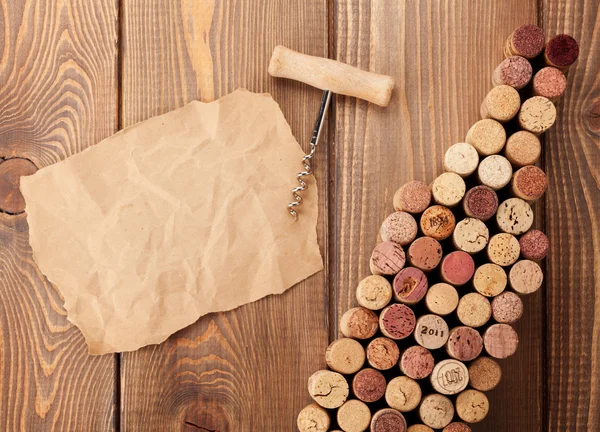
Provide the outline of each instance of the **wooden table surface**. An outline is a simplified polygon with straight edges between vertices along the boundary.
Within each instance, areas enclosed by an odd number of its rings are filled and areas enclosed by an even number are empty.
[[[567,95],[558,103],[559,120],[544,138],[543,164],[551,182],[546,197],[537,207],[537,225],[547,232],[551,241],[544,289],[526,299],[526,316],[516,325],[522,342],[517,354],[505,362],[503,383],[490,394],[491,414],[475,431],[597,431],[600,423],[600,263],[600,33],[599,0],[412,1],[388,0],[0,0],[0,222],[0,429],[4,431],[178,431],[293,432],[297,413],[310,400],[305,387],[308,376],[325,365],[323,353],[329,342],[337,336],[339,315],[354,304],[353,292],[358,280],[368,274],[368,257],[377,240],[379,224],[391,210],[392,195],[399,185],[413,178],[430,182],[442,169],[442,155],[449,145],[463,140],[469,126],[477,120],[480,102],[491,87],[491,71],[502,58],[502,43],[517,25],[537,22],[550,36],[567,31],[580,41],[581,57],[569,71]],[[65,158],[134,123],[181,106],[194,99],[211,101],[240,87],[271,94],[278,101],[297,138],[306,149],[322,92],[301,84],[268,77],[267,64],[275,44],[395,76],[397,85],[390,107],[384,109],[350,98],[336,97],[315,164],[320,190],[318,233],[327,268],[282,295],[270,297],[231,312],[209,315],[160,344],[122,355],[89,356],[81,333],[67,321],[60,294],[36,268],[28,241],[28,229],[18,188],[18,177]]]

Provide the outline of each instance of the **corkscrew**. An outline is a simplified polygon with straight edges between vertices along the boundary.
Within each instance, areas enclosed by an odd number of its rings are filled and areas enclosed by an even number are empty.
[[[303,199],[300,193],[306,190],[308,186],[303,178],[313,174],[311,160],[314,156],[323,127],[326,113],[331,99],[332,93],[336,93],[360,98],[384,107],[388,105],[394,85],[394,79],[391,77],[361,70],[357,68],[334,60],[306,55],[281,46],[276,46],[269,65],[269,74],[273,76],[297,80],[318,88],[324,91],[319,111],[310,143],[310,151],[302,159],[304,170],[298,173],[296,178],[299,185],[292,190],[293,200],[287,206],[288,211],[297,221],[298,217],[297,207],[303,204]]]

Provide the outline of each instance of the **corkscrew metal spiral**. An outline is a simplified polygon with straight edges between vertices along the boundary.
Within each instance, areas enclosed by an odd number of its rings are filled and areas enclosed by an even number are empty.
[[[294,218],[296,222],[298,219],[298,214],[296,208],[303,204],[303,199],[299,192],[305,191],[308,187],[307,183],[304,181],[303,177],[313,174],[313,171],[310,162],[315,153],[322,130],[326,113],[329,105],[332,93],[328,90],[326,90],[323,95],[319,112],[315,125],[310,143],[310,152],[305,155],[302,160],[304,171],[299,172],[296,177],[299,185],[292,190],[294,201],[290,202],[287,206],[289,212]]]

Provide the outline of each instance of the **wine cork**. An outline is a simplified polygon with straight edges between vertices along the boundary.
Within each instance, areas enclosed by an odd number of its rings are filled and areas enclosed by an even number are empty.
[[[499,204],[498,196],[494,190],[487,186],[483,185],[479,185],[472,188],[467,192],[463,201],[463,210],[468,217],[479,219],[485,222],[495,215]]]
[[[514,196],[530,202],[537,200],[545,193],[548,185],[547,177],[543,170],[535,166],[525,166],[516,171],[513,176],[511,183],[511,190]]]
[[[509,283],[512,289],[516,292],[523,295],[530,294],[536,291],[541,287],[543,280],[543,272],[540,267],[536,262],[529,260],[520,260],[513,265],[509,272]]]
[[[453,172],[445,172],[436,178],[433,182],[431,186],[433,201],[437,204],[449,207],[455,207],[462,199],[466,190],[466,186],[464,180],[457,174]]]
[[[451,210],[443,206],[435,205],[425,210],[420,219],[420,226],[424,235],[431,237],[439,241],[446,239],[451,235],[455,227],[455,218]]]
[[[477,150],[470,144],[466,143],[456,143],[447,150],[444,157],[444,167],[446,171],[455,173],[462,177],[466,177],[475,172],[479,163],[479,158]]]
[[[488,243],[487,252],[488,257],[492,263],[496,264],[503,267],[510,266],[518,260],[520,253],[520,248],[518,240],[513,235],[504,233],[500,233],[491,237]]]
[[[431,199],[431,192],[428,185],[420,181],[410,181],[398,189],[393,198],[393,204],[396,211],[402,211],[412,213],[421,213],[430,205]]]
[[[425,298],[425,303],[430,312],[437,315],[444,316],[453,312],[458,305],[459,298],[458,293],[452,285],[444,283],[438,283],[429,288]]]
[[[519,124],[521,128],[536,135],[540,135],[551,127],[554,123],[556,119],[556,109],[553,103],[545,97],[539,96],[535,96],[526,100],[521,107],[518,117]]]
[[[392,241],[402,246],[407,245],[415,239],[417,232],[417,225],[413,216],[406,212],[395,212],[386,218],[381,227],[380,234],[383,241]]]
[[[491,305],[492,309],[492,314],[494,318],[498,323],[513,324],[521,318],[524,308],[521,298],[516,294],[512,292],[505,292],[494,298]]]
[[[492,75],[492,82],[494,86],[505,85],[511,86],[517,90],[521,89],[528,84],[532,76],[532,67],[529,61],[523,57],[517,55],[508,57],[497,66]]]
[[[416,424],[411,426],[410,426],[407,431],[408,432],[435,432],[431,428],[422,424]]]
[[[426,425],[434,429],[441,429],[447,426],[452,420],[454,416],[454,406],[451,400],[447,397],[440,394],[431,394],[423,398],[421,405],[419,409],[419,414],[422,422]]]
[[[469,382],[469,375],[467,367],[460,361],[452,359],[444,360],[436,364],[431,375],[431,382],[434,389],[438,392],[445,395],[451,395],[458,394],[466,388]]]
[[[379,370],[386,370],[390,369],[397,364],[400,357],[400,351],[396,343],[391,339],[384,337],[379,337],[372,340],[367,346],[366,353],[367,360],[370,366]]]
[[[401,304],[393,304],[383,309],[379,318],[379,325],[383,335],[395,340],[400,340],[405,338],[412,334],[415,328],[416,322],[416,318],[414,312],[408,306]]]
[[[549,66],[564,69],[568,67],[577,60],[579,53],[579,46],[576,40],[572,37],[566,34],[562,34],[556,36],[549,41],[548,42],[544,54],[545,63]]]
[[[475,265],[472,257],[468,253],[461,251],[457,251],[447,254],[443,259],[440,267],[441,269],[441,276],[444,281],[445,282],[455,286],[461,286],[468,282],[473,276],[475,269]]]
[[[504,55],[507,57],[514,55],[519,55],[527,59],[532,59],[543,51],[545,43],[545,37],[542,29],[537,26],[530,24],[526,24],[519,27],[510,35],[505,44],[504,49]]]
[[[461,251],[471,254],[477,253],[483,250],[486,246],[489,239],[489,231],[486,225],[481,220],[474,218],[466,218],[457,223],[452,237],[454,246]]]
[[[438,266],[442,258],[442,247],[438,241],[430,237],[420,237],[411,243],[408,249],[408,258],[410,265],[426,272],[432,270]]]
[[[371,422],[370,431],[373,432],[407,432],[407,423],[403,415],[398,411],[391,408],[385,408],[378,411],[374,414]],[[414,430],[408,429],[411,432],[415,432]],[[426,432],[425,430],[420,432]]]
[[[356,307],[350,309],[343,314],[340,320],[340,330],[345,337],[357,339],[368,339],[376,334],[378,327],[378,318],[376,314],[370,310],[362,307]]]
[[[477,174],[480,182],[485,185],[496,191],[507,185],[510,181],[513,173],[511,164],[506,158],[500,155],[491,155],[482,160],[478,168]]]
[[[326,361],[328,366],[333,370],[342,374],[352,374],[358,372],[364,364],[366,356],[365,351],[360,343],[353,339],[347,338],[340,338],[340,339],[333,341],[328,347],[326,351]]]
[[[488,93],[481,106],[480,114],[482,118],[491,118],[501,123],[505,123],[511,120],[519,111],[520,105],[520,97],[518,93],[514,88],[507,85],[502,85],[495,87]]]
[[[352,390],[354,395],[363,402],[372,403],[382,398],[386,391],[386,381],[382,373],[375,369],[367,368],[359,371],[354,377],[352,381]]]
[[[473,279],[474,288],[481,294],[487,297],[494,297],[502,293],[506,288],[508,280],[507,274],[503,268],[496,264],[490,263],[486,263],[476,269]]]
[[[387,241],[378,244],[373,250],[370,261],[370,270],[373,275],[392,276],[398,273],[405,266],[405,253],[401,246],[393,242]]]
[[[507,141],[504,153],[505,157],[516,167],[531,165],[535,164],[539,160],[541,153],[541,144],[539,138],[530,132],[526,131],[518,131],[509,137]]]
[[[307,406],[303,409],[300,412],[297,419],[297,427],[300,432],[328,432],[330,425],[330,418],[328,412],[317,404],[314,403]]]
[[[392,299],[392,287],[389,281],[382,276],[376,275],[371,275],[361,280],[358,285],[356,292],[356,297],[359,305],[370,310],[379,310],[386,306]]]
[[[407,412],[411,411],[417,407],[421,401],[422,394],[420,385],[414,380],[405,376],[399,376],[390,381],[385,392],[385,400],[390,407],[401,412]]]
[[[367,430],[371,422],[371,413],[369,407],[363,402],[356,400],[349,400],[337,410],[337,418],[338,426],[345,432],[363,432]]]
[[[508,357],[514,354],[518,347],[519,339],[517,333],[510,325],[504,324],[494,324],[486,330],[483,336],[484,345],[487,353],[494,358],[503,359]]]
[[[438,349],[444,346],[448,340],[449,334],[449,328],[445,320],[437,315],[428,314],[420,317],[417,321],[414,335],[418,344],[425,348],[432,350]]]
[[[460,422],[454,422],[450,424],[445,428],[444,428],[442,432],[472,432],[472,430],[467,424]]]
[[[537,261],[541,260],[546,257],[549,247],[549,241],[547,236],[539,230],[533,229],[524,234],[519,240],[522,256],[526,259]]]
[[[420,346],[413,346],[405,349],[400,360],[400,370],[408,377],[416,380],[423,379],[430,375],[432,373],[434,366],[434,358],[430,351]]]
[[[492,308],[489,300],[481,294],[472,292],[464,295],[460,300],[457,310],[457,315],[461,323],[474,328],[481,327],[489,321],[492,315]]]
[[[394,279],[393,284],[393,294],[396,301],[410,305],[418,303],[426,294],[428,286],[427,278],[421,269],[413,267],[406,267],[399,272]]]
[[[446,346],[446,350],[449,356],[460,361],[471,361],[479,356],[483,348],[483,341],[481,336],[477,330],[469,327],[461,326],[451,330]]]
[[[533,80],[533,94],[536,96],[542,96],[554,103],[564,94],[567,84],[567,79],[562,71],[553,67],[545,67],[536,73]]]
[[[502,376],[502,371],[500,366],[497,361],[489,357],[482,356],[476,359],[470,364],[468,369],[469,373],[469,384],[475,389],[481,391],[489,391],[495,388],[500,383]]]
[[[325,370],[321,370],[312,374],[308,381],[308,391],[313,400],[323,407],[331,409],[340,407],[346,400],[349,394],[349,388],[348,383],[342,375],[336,372]]]
[[[465,141],[470,144],[475,148],[479,155],[486,156],[498,153],[502,150],[506,142],[506,133],[503,125],[497,121],[492,119],[482,119],[477,122],[471,127],[467,133]]]
[[[534,217],[531,207],[525,200],[518,198],[510,198],[500,204],[496,216],[496,221],[501,231],[515,235],[519,235],[524,233],[529,230],[533,223]]]
[[[470,389],[464,391],[457,397],[456,404],[456,411],[459,417],[464,421],[470,423],[476,423],[482,421],[487,415],[489,411],[489,402],[485,394],[477,390]]]

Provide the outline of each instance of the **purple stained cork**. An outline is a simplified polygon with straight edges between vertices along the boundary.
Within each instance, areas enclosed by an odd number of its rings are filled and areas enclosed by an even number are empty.
[[[429,186],[423,182],[419,181],[410,181],[398,189],[393,198],[393,204],[396,211],[403,211],[411,213],[421,213],[428,207],[431,201],[431,192]]]
[[[416,323],[416,318],[414,313],[410,307],[402,304],[393,304],[383,309],[379,318],[379,323],[382,334],[392,339],[399,340],[403,339],[409,336],[413,333]]]
[[[386,241],[378,244],[373,250],[370,262],[370,269],[373,274],[378,275],[392,276],[396,274],[404,267],[406,259],[404,251],[401,246],[396,243],[390,241]]]
[[[537,26],[530,24],[526,24],[519,27],[513,32],[506,42],[504,52],[506,57],[513,55],[520,55],[528,59],[532,59],[542,52],[545,42],[543,30]]]
[[[407,429],[407,423],[403,415],[397,410],[390,408],[385,408],[378,411],[373,415],[370,427],[371,432],[405,432]]]
[[[438,241],[429,237],[421,237],[412,242],[408,249],[408,259],[412,266],[424,271],[430,271],[439,265],[442,258],[442,247]]]
[[[445,256],[441,264],[441,275],[445,282],[457,286],[463,285],[471,279],[475,270],[475,265],[472,257],[468,253],[461,251],[455,251]]]
[[[541,260],[546,257],[549,249],[549,241],[547,236],[541,231],[533,229],[523,235],[519,240],[522,256],[526,259],[537,261]]]
[[[499,204],[498,197],[495,191],[489,187],[484,185],[480,185],[472,188],[467,192],[463,201],[463,206],[465,213],[470,217],[479,219],[483,221],[489,220],[496,212]]]
[[[518,90],[524,87],[530,81],[532,74],[532,67],[528,60],[520,56],[510,56],[501,62],[494,71],[492,77],[493,84],[496,86],[501,85],[508,85]]]
[[[463,326],[454,328],[450,332],[450,336],[446,345],[446,348],[448,355],[457,360],[464,361],[469,361],[473,360],[479,356],[483,348],[483,341],[481,336],[478,331],[470,327]]]
[[[378,370],[367,368],[358,372],[354,377],[352,381],[352,389],[355,396],[364,402],[370,403],[379,400],[384,396],[386,387],[386,379]]]
[[[418,230],[416,221],[412,215],[406,212],[400,211],[388,216],[383,223],[380,230],[380,234],[383,241],[392,241],[402,246],[410,244],[415,238]]]
[[[566,89],[567,83],[567,79],[562,71],[553,67],[546,67],[537,72],[533,80],[533,85],[534,95],[545,97],[554,102],[562,95]]]
[[[411,305],[419,302],[426,294],[428,287],[428,282],[426,277],[422,270],[414,267],[406,267],[399,272],[394,279],[393,284],[394,298],[399,302]]]
[[[576,40],[569,35],[563,34],[554,37],[547,43],[544,55],[545,61],[548,65],[563,69],[568,67],[577,60],[579,53],[579,46]]]
[[[432,373],[434,366],[434,358],[430,351],[423,347],[419,346],[412,346],[404,351],[401,357],[400,364],[400,368],[403,373],[410,378],[418,380],[428,377]]]

